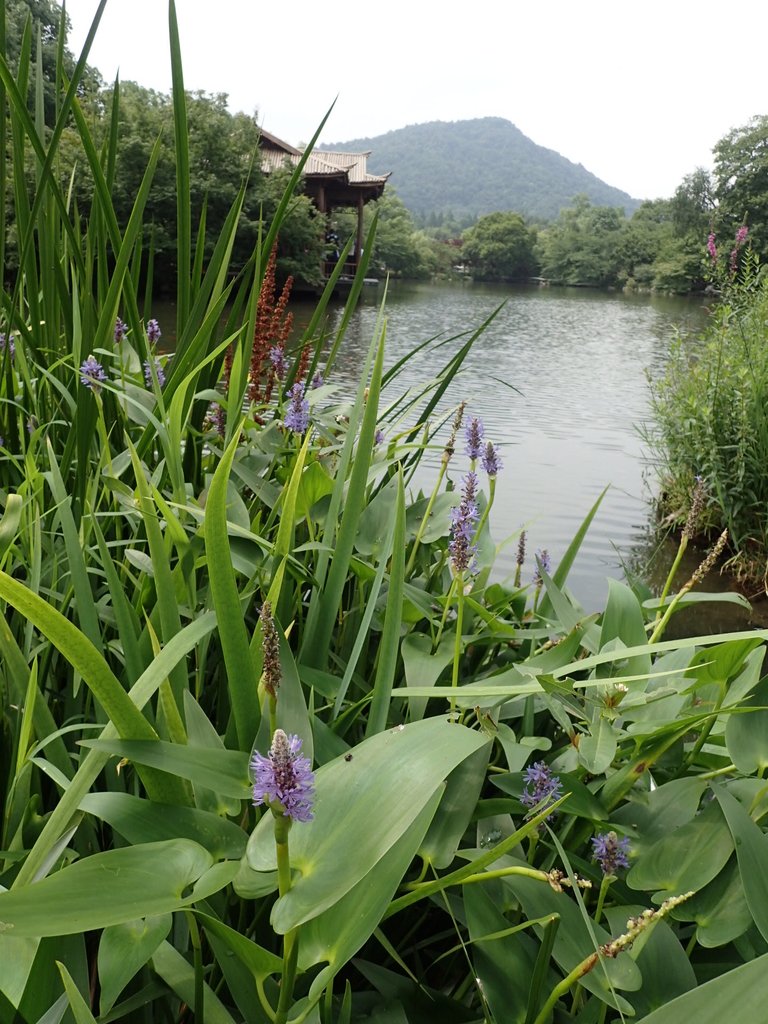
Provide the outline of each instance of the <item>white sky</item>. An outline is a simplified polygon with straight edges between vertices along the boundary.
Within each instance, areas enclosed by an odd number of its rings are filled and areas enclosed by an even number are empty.
[[[228,93],[231,109],[256,113],[262,127],[293,144],[309,140],[337,94],[339,98],[320,139],[328,143],[375,135],[416,123],[496,116],[508,119],[535,142],[552,149],[637,198],[670,197],[684,176],[699,166],[711,166],[711,148],[729,130],[768,110],[768,79],[762,52],[768,33],[768,5],[762,0],[587,0],[475,0],[470,4],[449,0],[363,0],[333,3],[322,0],[176,0],[186,88]],[[170,91],[167,0],[109,0],[89,59],[109,81],[116,75],[162,91]],[[98,5],[97,0],[67,0],[73,30],[69,46],[78,54]]]

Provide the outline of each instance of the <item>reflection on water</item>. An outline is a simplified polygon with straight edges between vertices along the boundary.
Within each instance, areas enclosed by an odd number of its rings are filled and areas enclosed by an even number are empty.
[[[446,339],[446,344],[415,356],[384,397],[393,400],[406,388],[429,380],[503,301],[502,309],[475,345],[443,402],[447,409],[465,398],[469,414],[483,418],[487,437],[500,445],[504,462],[490,525],[497,543],[526,525],[531,575],[534,549],[547,548],[555,565],[603,488],[610,487],[569,577],[569,587],[588,611],[604,607],[608,576],[620,576],[622,563],[638,544],[648,525],[648,472],[637,427],[648,415],[646,373],[655,374],[663,367],[673,332],[696,333],[707,319],[702,301],[650,296],[630,296],[577,289],[514,288],[466,283],[444,285],[400,283],[390,287],[386,305],[387,367],[430,338]],[[367,297],[351,318],[333,377],[353,390],[379,316],[382,288]],[[425,460],[419,484],[428,489],[439,471],[440,445]],[[293,306],[298,332],[309,322],[314,306],[297,303]],[[514,544],[499,555],[499,576],[514,572]],[[157,310],[168,342],[175,314],[171,308]],[[330,338],[340,323],[343,308],[331,307],[326,324]],[[468,468],[461,444],[451,468],[457,478]]]
[[[570,588],[589,611],[604,606],[608,576],[620,574],[621,560],[648,519],[646,469],[637,427],[648,415],[646,372],[655,373],[663,365],[673,331],[696,332],[706,320],[701,302],[655,297],[607,294],[575,289],[511,288],[468,285],[402,285],[389,290],[386,314],[387,366],[432,336],[446,339],[476,329],[503,301],[505,305],[477,342],[445,399],[448,407],[466,399],[468,413],[483,418],[487,437],[500,445],[504,462],[492,517],[493,537],[498,543],[525,523],[528,533],[528,551],[547,547],[555,565],[605,485],[611,485],[570,575]],[[379,307],[370,301],[356,311],[347,333],[335,374],[353,386],[375,328]],[[441,348],[417,355],[394,385],[390,398],[430,377],[466,340],[466,334]],[[437,449],[427,458],[423,484],[428,487],[438,470],[440,454]],[[499,568],[503,576],[514,571],[513,545],[500,554]],[[452,468],[457,476],[465,470],[468,462],[459,448]],[[341,309],[331,312],[330,331],[339,322]]]

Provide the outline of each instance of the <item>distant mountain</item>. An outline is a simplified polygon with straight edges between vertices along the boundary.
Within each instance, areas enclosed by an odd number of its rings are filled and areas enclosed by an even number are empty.
[[[452,212],[459,221],[496,211],[514,210],[530,217],[552,219],[579,194],[586,194],[594,205],[623,207],[628,216],[640,202],[603,182],[579,164],[575,164],[556,152],[536,144],[509,121],[497,116],[452,122],[438,121],[408,126],[379,136],[320,145],[325,150],[371,151],[367,168],[373,173],[392,171],[391,183],[409,210],[420,218]]]

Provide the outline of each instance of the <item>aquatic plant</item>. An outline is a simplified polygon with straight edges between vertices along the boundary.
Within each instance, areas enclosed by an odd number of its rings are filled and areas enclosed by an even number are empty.
[[[486,322],[461,341],[415,403],[396,394],[402,365],[387,368],[383,310],[352,394],[334,392],[334,365],[346,325],[328,348],[323,320],[330,286],[300,339],[288,338],[289,372],[270,392],[264,332],[256,331],[269,257],[301,169],[243,269],[228,264],[242,196],[237,196],[211,259],[192,243],[184,92],[174,6],[170,3],[179,214],[177,323],[165,387],[144,387],[143,364],[156,365],[135,289],[148,264],[142,212],[151,188],[154,149],[129,224],[120,231],[111,202],[108,169],[122,156],[111,132],[102,152],[76,99],[87,51],[59,99],[57,125],[42,138],[26,106],[35,67],[28,33],[18,82],[0,61],[13,146],[11,160],[21,268],[2,304],[17,355],[2,362],[0,482],[0,727],[0,1018],[79,1021],[354,1022],[389,1008],[398,1019],[524,1021],[720,1020],[724,1010],[757,1021],[765,1001],[768,898],[762,879],[766,685],[760,678],[767,634],[759,631],[668,641],[655,637],[658,606],[613,580],[604,613],[588,615],[568,589],[568,573],[600,504],[597,500],[562,559],[533,586],[499,578],[488,518],[494,475],[482,484],[471,467],[458,494],[450,481],[464,408],[445,408],[446,395]],[[74,123],[95,188],[87,226],[75,215],[52,171],[64,128]],[[418,489],[420,461],[442,447],[438,484],[427,496]],[[689,599],[670,589],[661,621]],[[304,391],[322,355],[324,387]],[[312,429],[289,426],[311,402]],[[347,305],[351,310],[362,287],[363,264]],[[434,436],[444,422],[451,433],[445,446]],[[114,338],[118,308],[128,328]]]

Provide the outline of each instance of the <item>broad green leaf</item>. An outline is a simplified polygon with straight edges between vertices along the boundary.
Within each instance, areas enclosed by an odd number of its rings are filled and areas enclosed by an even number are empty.
[[[388,848],[381,858],[337,902],[302,926],[299,950],[299,966],[305,969],[326,961],[329,965],[314,978],[310,990],[310,997],[317,997],[334,977],[364,944],[381,922],[382,917],[411,863],[440,799],[440,790],[435,790],[407,827]]]
[[[439,788],[450,771],[487,742],[484,736],[441,718],[434,718],[391,729],[366,740],[352,751],[352,759],[340,758],[318,769],[314,820],[295,826],[290,835],[291,864],[298,874],[290,891],[276,903],[272,917],[273,926],[281,935],[336,903],[373,868],[412,823]],[[249,840],[247,858],[254,870],[273,870],[276,865],[272,818],[266,814]]]
[[[564,893],[556,893],[546,884],[518,875],[504,877],[503,884],[511,889],[520,901],[525,915],[531,919],[557,914],[561,919],[553,948],[553,958],[564,973],[568,973],[596,950],[576,901]],[[642,979],[639,969],[626,953],[613,960],[605,960],[581,979],[580,984],[611,1006],[619,1005],[624,1013],[632,1013],[631,1006],[620,996],[611,991],[608,980],[614,989],[633,990],[640,988]],[[592,921],[592,929],[598,945],[607,942],[612,937],[599,925]],[[523,864],[506,856],[496,866],[503,867]]]
[[[509,1024],[526,1024],[527,995],[530,990],[536,962],[537,945],[532,936],[519,931],[508,935],[510,921],[500,910],[504,893],[499,882],[465,886],[463,898],[469,933],[472,945],[469,950],[475,974],[496,1020]]]
[[[102,1016],[110,1010],[125,987],[150,958],[160,944],[167,936],[171,928],[172,917],[169,913],[158,916],[124,922],[104,929],[99,943],[98,960],[98,972],[101,991],[100,1000],[100,1009]]]
[[[417,688],[420,692],[435,687],[438,679],[453,659],[455,651],[455,640],[450,637],[443,637],[433,653],[431,639],[426,635],[410,633],[402,641],[401,650],[407,687],[411,690]],[[423,717],[427,703],[426,697],[409,697],[410,717],[415,720]],[[399,688],[395,693],[402,693]]]
[[[694,920],[697,926],[696,938],[699,944],[706,948],[722,946],[736,939],[747,931],[753,923],[742,885],[737,860],[733,857],[723,871],[710,883],[690,899],[673,910],[672,917],[682,920]]]
[[[726,1021],[758,1022],[764,1019],[765,1007],[768,1000],[768,953],[748,963],[738,967],[675,999],[639,1020],[636,1024],[681,1024],[688,1021],[698,1024],[722,1024]]]
[[[618,744],[619,734],[615,724],[597,709],[593,718],[589,733],[581,737],[578,751],[579,761],[591,775],[602,775],[611,764],[615,756]]]
[[[255,978],[262,980],[270,975],[282,973],[282,959],[257,944],[211,915],[197,911],[196,914],[202,926],[209,932],[217,936],[240,961],[246,965]]]
[[[180,999],[190,1007],[194,1007],[195,993],[195,973],[192,965],[167,941],[163,941],[152,956],[152,966],[157,974]],[[195,1015],[208,1024],[237,1024],[216,994],[207,983],[203,983],[204,1012]]]
[[[389,585],[384,623],[380,642],[379,655],[372,692],[370,709],[366,726],[366,736],[370,736],[385,729],[387,721],[400,646],[399,640],[403,621],[403,589],[405,570],[405,502],[402,471],[398,471],[397,495]]]
[[[247,836],[237,824],[217,815],[196,808],[154,803],[127,793],[111,792],[88,793],[80,803],[80,809],[105,821],[130,843],[136,845],[177,838],[189,839],[204,847],[216,859],[239,859],[244,854]]]
[[[600,649],[604,650],[611,641],[618,640],[624,648],[640,646],[646,641],[645,624],[641,608],[633,592],[623,583],[610,579],[607,606],[603,616],[600,637]],[[642,675],[651,669],[651,660],[649,654],[628,658],[625,664],[608,672],[606,666],[601,666],[598,675],[624,676],[633,676]]]
[[[79,991],[67,969],[62,963],[58,963],[58,965],[64,985],[66,994],[76,1022],[76,1024],[96,1024],[96,1021],[80,991]]]
[[[0,928],[12,929],[11,935],[22,938],[76,934],[135,919],[138,893],[143,911],[148,915],[157,915],[178,909],[187,903],[186,890],[211,867],[212,859],[209,853],[196,843],[180,839],[106,851],[83,859],[29,886],[0,894]]]
[[[232,464],[238,447],[239,435],[237,430],[218,465],[206,500],[205,533],[206,555],[210,577],[210,591],[216,613],[226,669],[229,695],[234,716],[238,743],[241,750],[249,752],[257,734],[260,718],[260,710],[257,696],[258,680],[255,675],[234,572],[232,567],[229,540],[227,532],[227,485]]]
[[[643,983],[639,990],[633,994],[632,1000],[636,1014],[644,1014],[664,1005],[678,996],[696,987],[697,981],[693,968],[679,940],[664,919],[656,922],[637,956],[633,957],[642,973]],[[605,914],[614,937],[624,932],[628,918],[640,915],[646,907],[642,906],[614,906],[606,909]]]
[[[91,750],[81,762],[75,775],[66,792],[50,815],[32,850],[19,871],[12,888],[20,888],[36,879],[52,850],[60,840],[78,806],[108,760],[108,755]],[[132,687],[128,696],[138,709],[142,708],[158,689],[172,668],[176,664],[211,632],[215,625],[215,616],[209,612],[200,616],[188,625],[162,650]],[[117,731],[110,723],[101,734],[103,738],[113,738]]]
[[[319,461],[313,461],[305,468],[300,480],[296,502],[295,514],[297,518],[303,518],[310,514],[312,507],[322,498],[332,493],[333,489],[333,480]]]
[[[419,851],[420,856],[439,870],[449,866],[454,858],[459,844],[472,817],[485,780],[492,741],[488,740],[486,745],[464,759],[447,777],[445,791]]]
[[[82,746],[92,747],[100,752],[121,757],[140,765],[147,765],[214,790],[226,796],[241,800],[250,798],[251,794],[247,768],[248,756],[240,751],[198,748],[161,741],[126,741],[106,740],[81,741]]]
[[[652,790],[632,793],[631,799],[611,813],[611,821],[633,828],[637,834],[632,845],[636,852],[644,852],[655,842],[672,833],[693,819],[698,809],[702,796],[708,787],[706,782],[695,777],[673,780]]]
[[[0,932],[0,991],[8,1000],[14,1008],[18,1007],[26,986],[29,975],[32,970],[39,944],[39,940],[35,938],[20,939],[11,937],[9,932]]]
[[[224,744],[210,720],[189,691],[185,690],[183,697],[183,710],[189,747],[221,751],[225,750]],[[236,816],[240,810],[240,804],[238,799],[197,784],[194,788],[196,805],[201,809],[217,815],[225,815]]]
[[[23,503],[22,497],[17,494],[7,494],[4,511],[0,524],[0,562],[10,546],[16,538],[20,522]]]
[[[717,802],[712,801],[692,820],[675,831],[661,838],[639,857],[627,875],[627,884],[633,889],[653,892],[652,901],[659,903],[672,896],[701,889],[715,878],[726,864],[735,846],[725,818]]]
[[[726,724],[725,739],[729,757],[738,770],[747,776],[759,772],[761,776],[768,765],[768,679],[764,679],[758,685],[755,691],[741,706],[747,709],[753,709],[744,714],[729,714]]]
[[[768,838],[752,820],[739,802],[723,786],[715,786],[714,790],[716,799],[724,814],[735,845],[742,886],[748,907],[754,921],[763,938],[768,941],[768,878],[765,867],[768,862]]]

